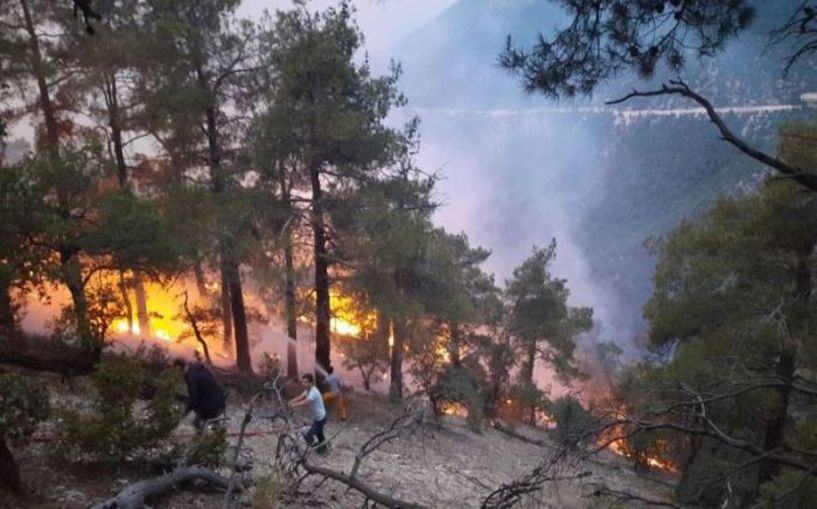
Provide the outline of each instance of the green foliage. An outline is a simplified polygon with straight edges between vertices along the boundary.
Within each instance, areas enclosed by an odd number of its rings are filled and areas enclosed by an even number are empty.
[[[358,337],[336,337],[336,347],[343,357],[343,366],[350,370],[355,369],[359,371],[363,380],[365,390],[369,390],[371,385],[372,377],[385,374],[389,365],[389,351],[386,337],[376,331],[372,333],[364,333]]]
[[[470,428],[475,431],[481,431],[484,415],[484,406],[487,390],[487,376],[481,365],[473,357],[464,358],[462,365],[458,367],[451,364],[447,365],[439,375],[436,383],[431,390],[435,400],[439,402],[452,402],[462,404],[468,412],[467,421]]]
[[[212,468],[217,468],[223,465],[227,448],[227,429],[220,426],[211,426],[202,433],[196,436],[190,446],[194,452],[191,456],[189,462],[193,464],[208,466]]]
[[[95,460],[114,462],[122,461],[139,450],[147,450],[164,444],[183,415],[175,399],[178,389],[178,373],[172,369],[165,370],[156,381],[157,389],[154,396],[142,410],[137,410],[137,401],[142,392],[145,379],[143,369],[137,362],[123,358],[116,358],[101,364],[91,378],[95,392],[92,412],[87,414],[68,409],[63,409],[64,437],[61,445],[63,455],[81,453]]]
[[[757,506],[772,509],[804,509],[813,507],[817,498],[817,480],[807,474],[789,471],[782,474],[771,481],[760,486],[760,495]]]
[[[535,359],[541,358],[552,365],[560,377],[569,378],[580,374],[573,358],[575,346],[574,335],[592,328],[592,308],[575,308],[567,306],[568,290],[566,280],[552,277],[550,267],[556,253],[555,238],[546,249],[534,248],[532,255],[514,270],[512,278],[507,282],[506,297],[510,306],[508,331],[525,355],[520,377],[527,384],[532,383]]]
[[[577,446],[588,440],[593,440],[594,436],[590,431],[595,423],[595,419],[589,411],[585,409],[581,402],[573,396],[567,395],[553,401],[548,407],[548,409],[558,425],[554,431],[554,440],[559,444],[571,446]]]
[[[38,423],[46,419],[50,413],[50,407],[48,391],[43,383],[13,372],[0,375],[0,439],[13,443],[23,443],[36,429]]]
[[[564,3],[574,21],[551,38],[540,37],[540,42],[530,50],[513,47],[509,38],[507,47],[500,60],[504,67],[521,75],[528,90],[540,92],[551,97],[571,97],[577,94],[591,94],[598,85],[623,73],[634,72],[644,77],[651,77],[658,65],[662,64],[675,73],[683,68],[690,52],[701,56],[714,54],[730,40],[747,28],[754,16],[754,7],[746,0],[723,2],[719,0],[705,0],[693,2],[627,0],[601,3],[594,0],[577,0]],[[663,37],[655,38],[655,26],[664,27]]]

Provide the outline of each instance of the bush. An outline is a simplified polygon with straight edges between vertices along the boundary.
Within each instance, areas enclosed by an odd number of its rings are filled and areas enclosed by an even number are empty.
[[[594,423],[594,418],[581,404],[575,397],[568,395],[555,400],[550,406],[550,411],[557,424],[554,434],[554,439],[557,443],[570,446],[576,446],[583,442],[595,438],[587,434]]]
[[[473,431],[481,431],[482,424],[484,416],[483,411],[484,398],[486,383],[486,374],[478,363],[465,360],[459,368],[449,364],[441,373],[436,383],[430,391],[430,396],[435,405],[440,402],[450,402],[462,404],[467,410],[467,423]]]
[[[95,460],[117,462],[121,461],[137,450],[157,447],[167,440],[182,416],[181,408],[177,407],[176,396],[179,373],[167,368],[157,379],[157,389],[153,398],[138,415],[134,410],[144,383],[144,370],[137,362],[122,358],[104,362],[90,378],[96,393],[93,405],[93,413],[88,416],[72,410],[63,410],[64,431],[61,446],[63,454],[81,453]]]
[[[45,385],[22,375],[11,373],[0,375],[0,438],[15,445],[24,443],[35,431],[38,423],[46,419],[50,412],[50,408],[48,391]]]
[[[9,448],[10,445],[23,445],[33,433],[39,423],[48,417],[50,410],[48,391],[44,385],[19,374],[2,374],[0,378],[0,483],[5,484],[17,493],[21,490],[21,484],[18,466]]]

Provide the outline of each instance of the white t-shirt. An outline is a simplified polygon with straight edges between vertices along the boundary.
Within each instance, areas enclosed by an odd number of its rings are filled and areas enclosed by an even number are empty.
[[[311,402],[311,407],[313,416],[313,420],[318,421],[325,419],[326,413],[324,403],[321,395],[316,386],[312,386],[307,393],[307,400]]]

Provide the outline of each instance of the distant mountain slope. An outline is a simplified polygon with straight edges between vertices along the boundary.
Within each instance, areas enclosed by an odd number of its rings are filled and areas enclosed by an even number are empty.
[[[401,83],[409,98],[409,106],[423,117],[423,141],[444,160],[449,179],[441,184],[455,210],[463,199],[473,204],[448,219],[494,250],[500,272],[506,273],[526,255],[532,243],[544,244],[552,234],[579,251],[561,251],[564,273],[583,298],[594,299],[616,340],[642,329],[640,308],[650,293],[654,263],[642,245],[647,236],[665,234],[683,218],[696,217],[722,196],[743,192],[754,184],[760,167],[717,138],[717,133],[705,117],[689,115],[672,116],[644,115],[627,117],[585,108],[632,89],[652,86],[624,77],[600,90],[594,99],[552,103],[539,96],[526,96],[517,81],[494,64],[508,32],[521,42],[532,43],[540,30],[564,24],[566,18],[557,3],[547,0],[462,0],[400,43],[395,57],[404,63],[405,75]],[[788,47],[768,45],[768,33],[800,5],[800,0],[757,1],[758,15],[755,24],[716,58],[691,65],[683,74],[684,79],[719,106],[794,105],[792,110],[729,113],[725,117],[736,132],[773,152],[780,123],[814,115],[799,99],[803,93],[817,91],[817,65],[800,65],[784,79],[781,72]],[[629,102],[622,109],[688,108],[696,105],[673,97]],[[586,265],[565,262],[566,257],[582,257]],[[651,85],[672,76],[660,72]]]

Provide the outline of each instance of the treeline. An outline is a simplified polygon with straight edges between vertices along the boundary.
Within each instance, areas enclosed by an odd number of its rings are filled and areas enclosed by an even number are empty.
[[[699,219],[685,221],[666,237],[651,244],[659,259],[654,278],[655,290],[644,309],[650,328],[652,359],[624,370],[615,385],[613,405],[597,407],[607,438],[622,437],[629,456],[646,468],[651,457],[670,462],[680,474],[677,492],[680,504],[698,507],[813,507],[817,499],[817,455],[815,399],[817,392],[815,336],[815,255],[817,211],[814,193],[789,180],[769,178],[752,191],[738,197],[723,198]],[[812,169],[817,161],[814,121],[783,126],[780,133],[780,155],[785,160]]]
[[[21,0],[0,3],[4,76],[3,100],[9,128],[27,119],[35,125],[35,149],[18,161],[5,161],[0,172],[0,322],[8,338],[28,341],[18,328],[25,296],[47,293],[54,284],[69,289],[71,299],[55,324],[55,338],[94,364],[99,361],[114,320],[135,316],[143,332],[148,326],[146,282],[165,284],[184,277],[196,282],[200,300],[180,299],[180,314],[207,354],[207,342],[219,337],[234,346],[237,368],[250,373],[253,368],[247,322],[258,315],[245,300],[248,284],[284,319],[290,338],[286,372],[298,373],[295,349],[298,319],[306,316],[315,326],[317,374],[330,366],[332,312],[352,318],[360,333],[333,339],[348,367],[359,370],[368,388],[373,375],[390,371],[391,395],[398,400],[404,393],[403,373],[407,370],[438,406],[454,400],[467,406],[474,416],[495,412],[502,398],[511,397],[534,415],[545,404],[534,378],[534,365],[542,358],[566,378],[577,376],[574,335],[591,327],[591,309],[568,307],[566,282],[550,274],[556,243],[537,250],[517,269],[503,292],[480,267],[490,253],[433,225],[436,176],[415,166],[418,120],[394,128],[386,121],[389,111],[406,103],[397,88],[400,66],[375,77],[362,53],[363,38],[346,3],[316,14],[299,5],[252,22],[237,17],[238,2],[229,0],[187,1],[141,0],[94,3],[101,17],[90,36],[72,15],[70,3]]]

